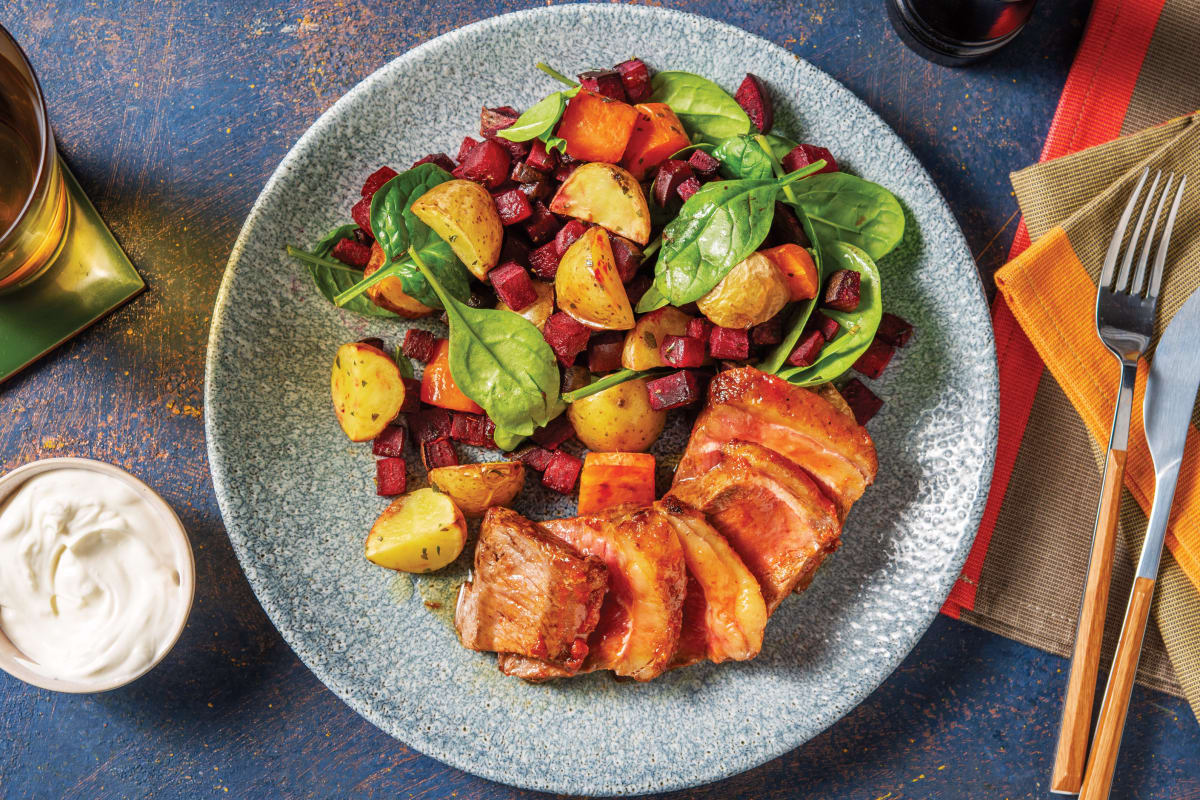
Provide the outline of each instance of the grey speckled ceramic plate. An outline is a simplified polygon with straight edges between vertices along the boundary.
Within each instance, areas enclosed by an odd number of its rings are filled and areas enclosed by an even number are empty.
[[[925,171],[892,131],[846,89],[793,54],[726,24],[660,8],[605,5],[548,7],[490,19],[442,36],[400,57],[364,81],[318,120],[285,158],[259,198],[234,248],[215,308],[207,363],[206,408],[209,450],[217,496],[236,553],[265,610],[295,651],[326,685],[373,723],[429,756],[491,779],[530,788],[573,793],[638,793],[706,783],[758,765],[805,742],[848,712],[889,675],[930,624],[966,557],[989,486],[996,432],[997,378],[989,316],[973,262],[955,220]],[[533,67],[540,58],[570,73],[620,60],[641,53],[656,67],[701,72],[733,90],[747,70],[766,78],[778,99],[777,122],[794,137],[828,145],[848,168],[892,188],[910,212],[910,231],[903,246],[882,261],[886,306],[914,322],[918,333],[874,388],[888,403],[870,427],[879,447],[880,477],[847,520],[843,545],[804,595],[789,600],[770,622],[762,656],[750,663],[688,667],[641,686],[599,674],[537,687],[501,677],[492,657],[462,650],[448,622],[448,606],[461,573],[412,581],[371,565],[361,555],[364,533],[386,502],[374,497],[370,448],[349,444],[334,421],[328,393],[330,360],[338,344],[372,334],[396,343],[400,325],[355,317],[331,308],[312,288],[302,267],[284,257],[284,243],[308,245],[347,216],[363,177],[382,163],[403,167],[431,150],[454,153],[463,135],[475,130],[481,105],[527,105],[556,87]],[[530,485],[519,509],[538,518],[571,514],[571,504]],[[664,453],[678,448],[687,431],[675,428],[660,445]],[[424,600],[448,604],[430,612]]]

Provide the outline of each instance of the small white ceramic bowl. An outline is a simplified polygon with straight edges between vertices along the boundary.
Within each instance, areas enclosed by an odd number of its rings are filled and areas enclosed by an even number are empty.
[[[65,457],[44,459],[26,464],[0,477],[0,509],[4,506],[10,494],[26,481],[38,474],[66,468],[91,470],[119,479],[154,508],[175,549],[179,568],[180,585],[186,595],[186,603],[182,605],[170,636],[169,644],[163,651],[162,655],[139,673],[94,680],[72,680],[49,677],[30,668],[25,657],[12,643],[0,627],[0,669],[29,684],[45,689],[69,693],[90,693],[107,691],[126,685],[154,668],[173,647],[184,628],[193,603],[195,584],[195,566],[193,553],[184,526],[172,508],[150,487],[123,469],[110,464],[90,459]]]

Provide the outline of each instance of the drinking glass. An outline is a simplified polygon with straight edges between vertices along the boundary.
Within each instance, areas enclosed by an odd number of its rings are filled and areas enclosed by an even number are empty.
[[[1022,31],[1033,10],[1036,0],[886,0],[888,15],[898,35],[914,51],[933,62],[953,66],[963,65],[985,57],[1011,42]]]

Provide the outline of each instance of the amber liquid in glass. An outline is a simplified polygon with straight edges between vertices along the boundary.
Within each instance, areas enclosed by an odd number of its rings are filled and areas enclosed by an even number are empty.
[[[0,232],[6,231],[17,220],[28,201],[34,185],[37,157],[34,149],[20,133],[4,122],[0,120]]]

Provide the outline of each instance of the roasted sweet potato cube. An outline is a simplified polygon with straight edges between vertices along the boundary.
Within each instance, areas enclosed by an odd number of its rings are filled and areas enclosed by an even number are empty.
[[[861,277],[857,270],[843,269],[834,272],[829,278],[826,285],[823,303],[827,307],[846,312],[854,311],[858,306],[860,301]]]
[[[884,311],[875,337],[896,347],[904,347],[913,333],[913,326],[901,317]]]
[[[739,87],[734,98],[747,114],[759,132],[768,132],[773,126],[773,102],[764,81],[753,74],[748,73]]]
[[[557,129],[556,134],[567,142],[567,153],[574,158],[590,162],[619,163],[632,133],[638,114],[634,106],[582,88],[568,103]]]
[[[853,369],[870,378],[874,379],[879,378],[894,355],[895,349],[892,345],[876,338],[856,361],[852,366]]]
[[[884,404],[882,400],[874,394],[856,378],[851,378],[839,391],[851,409],[859,425],[864,425],[877,414]]]

